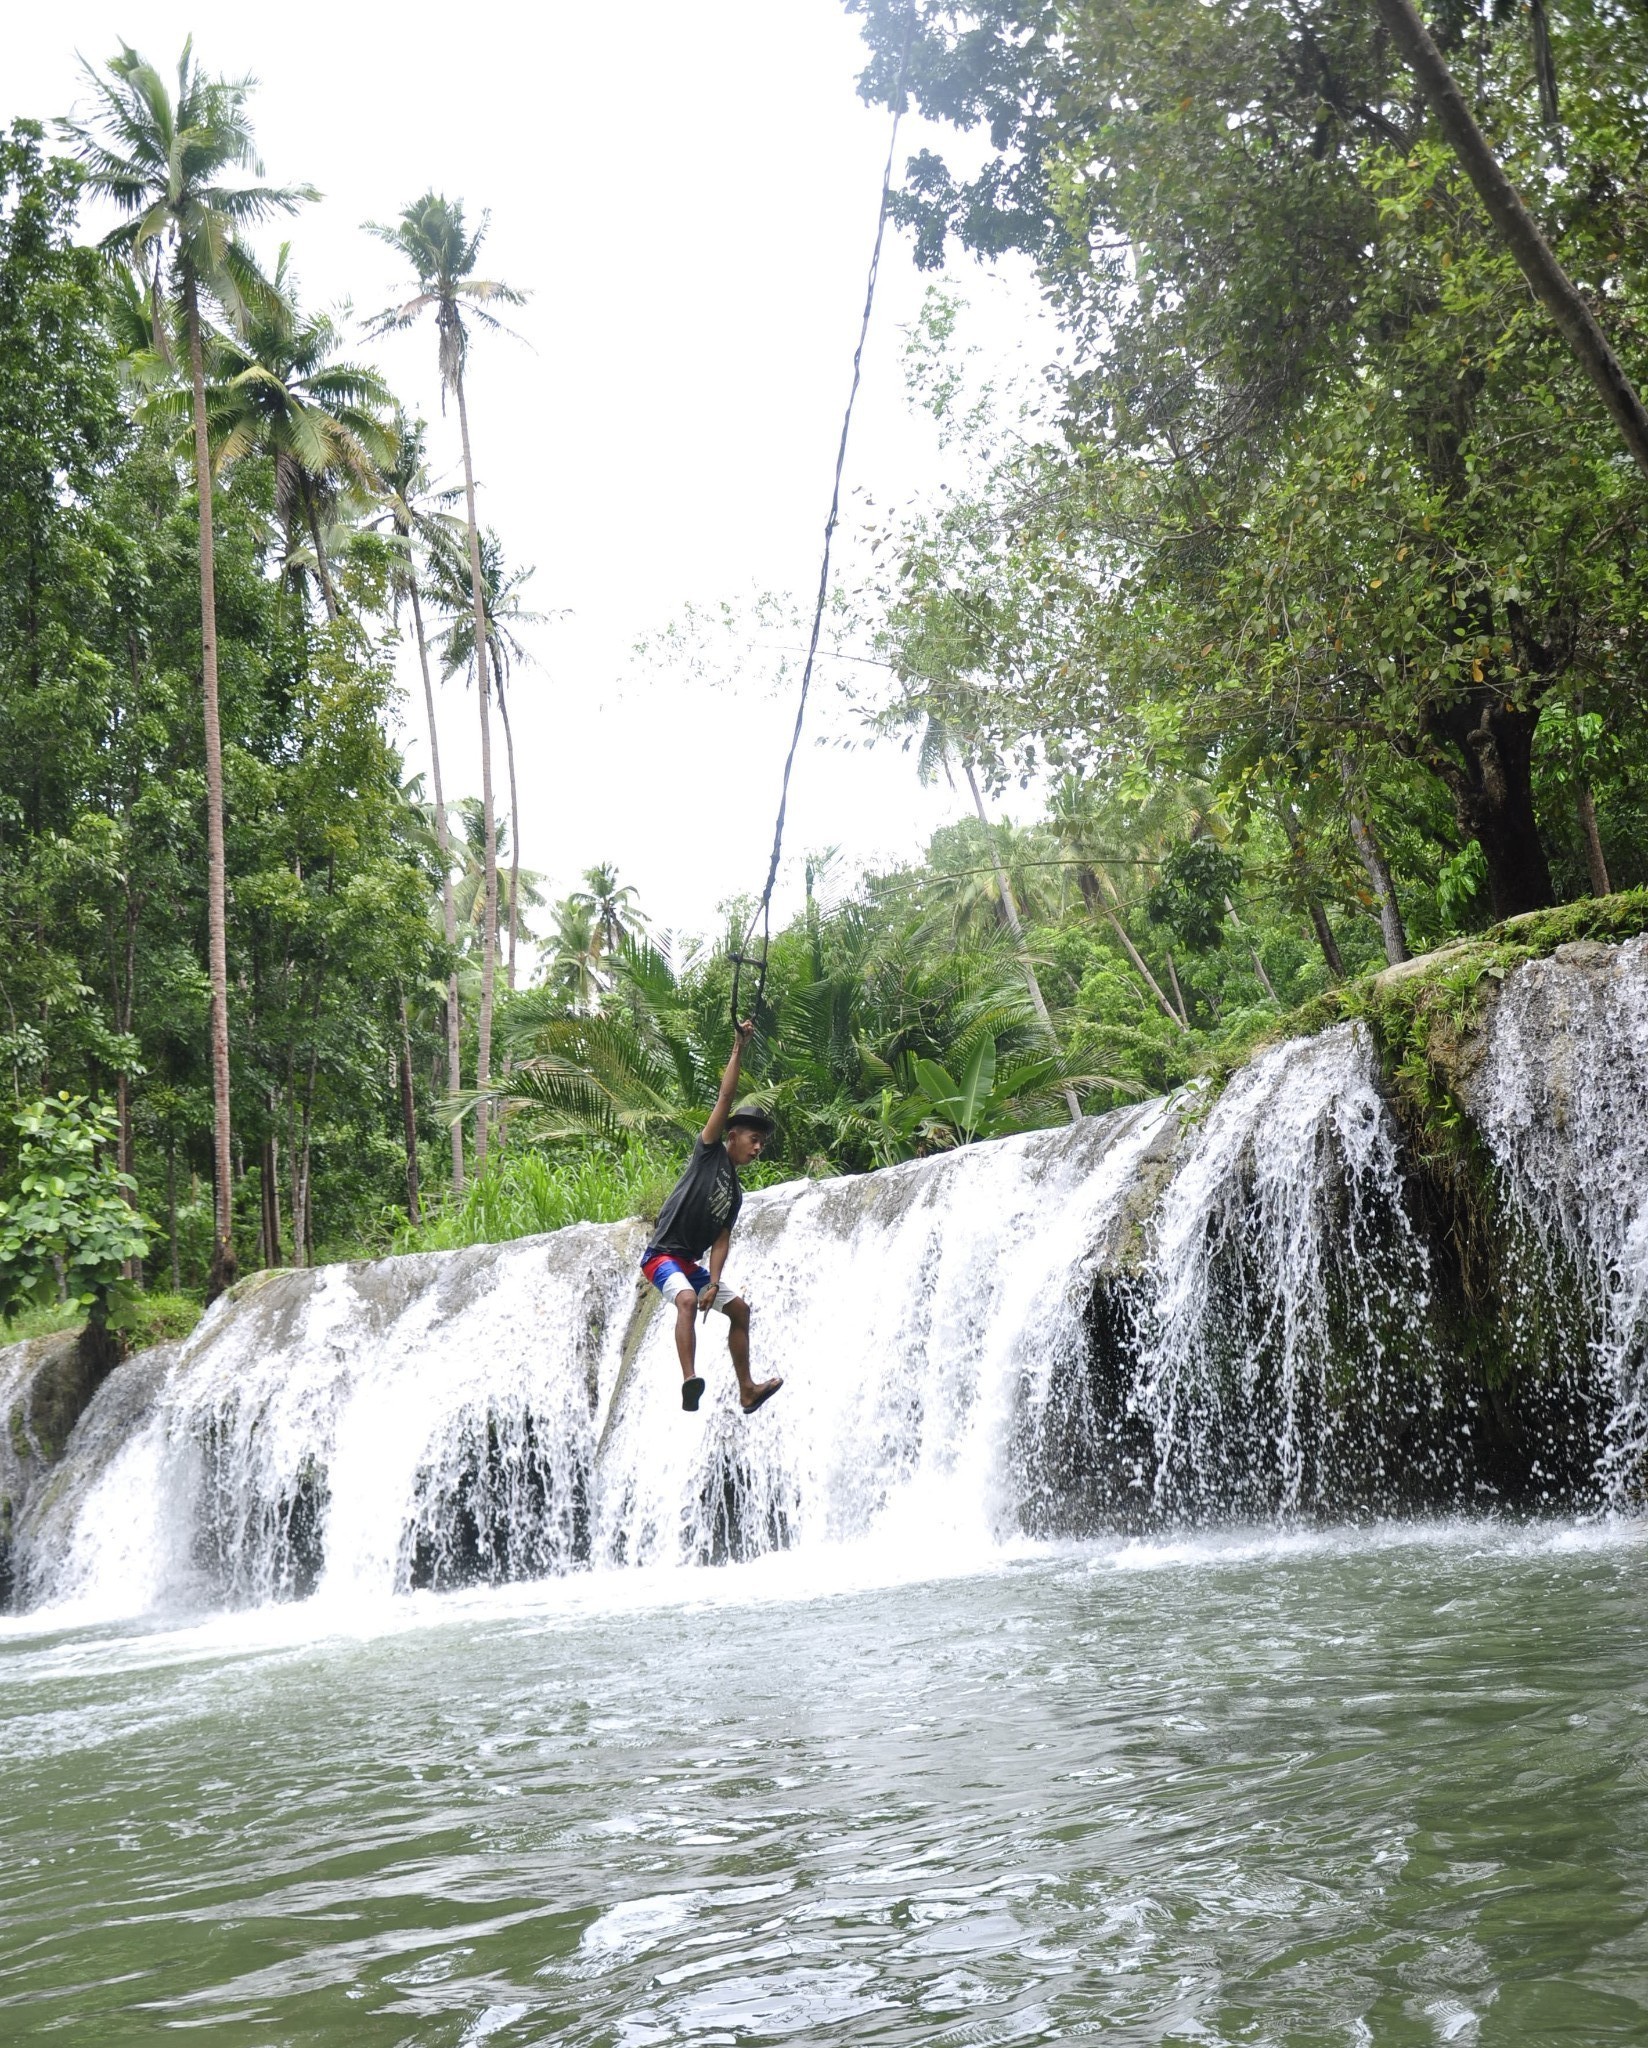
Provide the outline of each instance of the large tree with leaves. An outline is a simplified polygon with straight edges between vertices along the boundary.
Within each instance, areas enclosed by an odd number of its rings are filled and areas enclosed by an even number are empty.
[[[188,41],[178,62],[175,95],[157,69],[126,45],[102,72],[86,68],[96,110],[89,119],[64,124],[78,149],[88,186],[123,216],[101,246],[140,275],[149,290],[154,335],[160,346],[179,324],[185,341],[192,400],[194,473],[198,503],[201,666],[206,780],[211,1060],[214,1107],[215,1218],[211,1291],[221,1291],[234,1277],[230,1074],[223,777],[213,543],[213,492],[206,396],[206,311],[214,303],[232,323],[243,323],[250,307],[268,299],[271,289],[242,238],[245,230],[314,196],[311,190],[229,182],[234,173],[261,177],[247,110],[252,81],[209,76],[200,69]]]
[[[1458,839],[1479,849],[1493,906],[1503,916],[1551,900],[1551,849],[1569,830],[1536,800],[1543,730],[1562,743],[1599,713],[1611,729],[1632,715],[1643,592],[1633,533],[1642,520],[1642,486],[1557,332],[1545,319],[1370,8],[1325,0],[1294,8],[1157,0],[1143,12],[1110,0],[980,0],[963,10],[923,6],[909,73],[927,111],[990,130],[995,149],[979,174],[960,179],[933,153],[914,159],[899,209],[932,262],[953,235],[986,254],[1015,246],[1034,255],[1077,348],[1061,442],[1027,465],[999,531],[1010,572],[982,595],[1049,607],[1072,624],[1060,646],[1019,616],[1028,687],[1000,726],[1091,747],[1106,722],[1133,717],[1132,742],[1308,819],[1318,782],[1344,790],[1374,878],[1381,864],[1372,814],[1450,806]],[[1627,196],[1648,124],[1617,43],[1644,50],[1640,23],[1564,17],[1557,52],[1574,77],[1565,171],[1554,178],[1556,145],[1519,23],[1461,8],[1449,36],[1470,60],[1484,123],[1523,188],[1544,187],[1545,233],[1575,280],[1628,344],[1638,325],[1648,253]],[[872,92],[888,94],[906,12],[900,0],[867,0]],[[1563,787],[1598,880],[1606,873],[1584,761],[1577,751]]]

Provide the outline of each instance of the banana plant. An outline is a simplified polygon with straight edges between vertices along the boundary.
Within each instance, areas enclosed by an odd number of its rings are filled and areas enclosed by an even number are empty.
[[[921,1058],[914,1063],[915,1085],[935,1116],[952,1125],[966,1143],[977,1137],[990,1111],[996,1071],[996,1044],[993,1037],[981,1036],[958,1083],[938,1061]]]

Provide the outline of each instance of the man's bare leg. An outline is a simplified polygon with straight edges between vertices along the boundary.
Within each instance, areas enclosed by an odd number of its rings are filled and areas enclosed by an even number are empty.
[[[684,1381],[695,1376],[696,1320],[697,1298],[690,1289],[684,1289],[677,1297],[676,1343]]]
[[[740,1298],[728,1304],[725,1312],[728,1320],[728,1348],[739,1385],[741,1405],[750,1409],[783,1384],[780,1378],[758,1383],[752,1378],[749,1362],[749,1336],[750,1312],[747,1304]]]

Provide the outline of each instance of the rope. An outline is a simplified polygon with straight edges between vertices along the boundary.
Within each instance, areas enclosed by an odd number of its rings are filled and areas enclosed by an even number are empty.
[[[907,16],[887,154],[859,336],[853,357],[851,384],[844,416],[835,467],[832,495],[825,527],[820,575],[811,633],[801,682],[794,726],[785,761],[767,877],[757,910],[753,913],[737,949],[730,955],[733,965],[730,1008],[734,1030],[740,1024],[740,986],[742,970],[748,965],[757,969],[756,990],[750,1014],[757,1012],[764,995],[770,948],[771,902],[780,864],[790,781],[802,733],[829,590],[832,545],[839,517],[841,487],[853,414],[860,386],[863,356],[868,336],[889,209],[898,133],[904,106],[904,91],[915,18],[915,0],[911,0]],[[758,923],[761,935],[759,955],[748,951]]]

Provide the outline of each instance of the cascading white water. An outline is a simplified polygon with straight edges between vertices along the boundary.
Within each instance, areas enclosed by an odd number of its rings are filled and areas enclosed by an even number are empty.
[[[1015,1479],[1003,1460],[1012,1414],[1075,1348],[1092,1270],[1165,1111],[1154,1104],[849,1180],[792,1183],[749,1198],[738,1235],[735,1271],[753,1306],[757,1364],[787,1376],[783,1395],[752,1419],[739,1414],[719,1317],[702,1330],[709,1395],[697,1417],[682,1414],[671,1321],[636,1283],[641,1226],[582,1226],[514,1244],[271,1276],[214,1312],[154,1384],[149,1407],[66,1488],[34,1527],[23,1561],[33,1601],[77,1598],[116,1612],[213,1597],[257,1601],[314,1590],[348,1599],[459,1579],[526,1577],[572,1565],[695,1562],[871,1533],[941,1555],[992,1540],[1013,1518]]]
[[[345,1601],[586,1568],[689,1564],[868,1539],[907,1570],[947,1566],[1015,1531],[1496,1501],[1533,1506],[1594,1493],[1595,1417],[1613,1407],[1612,1472],[1624,1490],[1648,1454],[1648,939],[1620,949],[1571,948],[1510,978],[1494,1012],[1466,1100],[1553,1294],[1522,1363],[1477,1311],[1437,1183],[1413,1209],[1400,1142],[1365,1029],[1349,1025],[1266,1052],[1203,1109],[1195,1093],[850,1179],[785,1184],[748,1199],[730,1266],[752,1303],[756,1369],[785,1374],[784,1392],[752,1419],[738,1413],[721,1318],[699,1326],[709,1394],[697,1416],[681,1412],[671,1318],[637,1278],[644,1225],[579,1226],[532,1241],[258,1278],[181,1344],[140,1357],[111,1376],[17,1523],[15,1574],[26,1604],[79,1600],[110,1612],[318,1593]]]
[[[1648,1454],[1648,936],[1617,947],[1582,944],[1561,947],[1554,958],[1526,964],[1508,981],[1492,1011],[1484,1058],[1464,1086],[1465,1099],[1498,1171],[1500,1193],[1528,1236],[1542,1287],[1555,1275],[1571,1276],[1589,1317],[1590,1365],[1613,1394],[1608,1461],[1615,1490],[1633,1486]]]
[[[724,1367],[704,1428],[682,1428],[671,1327],[656,1317],[616,1406],[601,1462],[594,1551],[598,1559],[707,1558],[781,1542],[877,1535],[927,1550],[991,1540],[1014,1520],[1022,1482],[1005,1458],[1016,1404],[1036,1400],[1056,1366],[1075,1355],[1093,1270],[1143,1154],[1160,1131],[1165,1111],[1157,1104],[1056,1130],[964,1149],[860,1179],[791,1184],[747,1205],[732,1264],[750,1301],[758,1366],[785,1374],[786,1387],[755,1427],[738,1413]]]
[[[1155,1437],[1157,1504],[1291,1512],[1321,1497],[1334,1466],[1334,1437],[1355,1407],[1434,1401],[1436,1388],[1425,1340],[1429,1260],[1407,1214],[1396,1127],[1380,1091],[1371,1045],[1362,1025],[1342,1025],[1315,1038],[1278,1045],[1236,1075],[1208,1112],[1157,1212],[1141,1298],[1137,1407]],[[1336,1365],[1355,1367],[1355,1403],[1329,1382]],[[1377,1487],[1379,1450],[1373,1445],[1364,1480]],[[1392,1382],[1393,1346],[1403,1352],[1401,1389]]]

